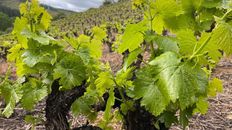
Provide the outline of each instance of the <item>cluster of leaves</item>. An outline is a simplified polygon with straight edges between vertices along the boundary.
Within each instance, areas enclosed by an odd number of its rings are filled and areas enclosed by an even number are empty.
[[[216,1],[201,0],[133,0],[133,7],[144,11],[144,19],[136,24],[128,24],[122,36],[118,40],[115,46],[118,52],[123,54],[129,52],[128,56],[124,58],[124,63],[122,69],[115,74],[110,71],[100,73],[98,78],[95,82],[97,85],[97,91],[103,94],[108,91],[109,95],[104,118],[105,118],[104,128],[107,128],[106,125],[115,115],[111,114],[108,109],[114,105],[114,101],[118,100],[122,102],[120,108],[121,114],[126,114],[128,110],[132,110],[136,101],[140,101],[140,105],[146,107],[144,108],[157,118],[156,122],[165,123],[166,127],[170,127],[174,123],[179,123],[185,128],[188,124],[188,120],[193,115],[197,113],[206,114],[209,105],[207,99],[222,91],[222,82],[217,78],[211,78],[212,70],[223,56],[228,56],[232,54],[231,31],[232,27],[231,22],[231,1],[215,0]],[[83,113],[87,115],[93,111],[90,104],[93,104],[93,91],[88,90],[83,97],[75,102],[74,109],[82,104],[89,111],[77,111],[77,113]],[[113,88],[119,90],[121,99],[114,96]],[[147,51],[151,54],[149,58],[145,57],[141,58]],[[136,61],[141,61],[143,65],[138,66],[134,66]]]
[[[92,36],[81,35],[77,38],[66,38],[62,40],[56,40],[46,34],[46,31],[50,25],[52,17],[48,14],[44,8],[40,7],[37,0],[33,0],[30,2],[25,2],[20,5],[20,11],[21,17],[17,17],[14,24],[13,34],[16,38],[17,42],[13,44],[6,59],[10,62],[14,62],[16,67],[16,72],[18,80],[14,81],[10,81],[7,75],[4,81],[0,85],[0,94],[5,100],[6,106],[2,113],[4,115],[8,117],[13,113],[16,103],[20,103],[24,109],[33,110],[36,104],[47,96],[51,91],[51,85],[55,80],[59,80],[60,90],[65,91],[81,85],[83,81],[87,81],[86,84],[91,86],[94,79],[97,79],[97,75],[103,66],[99,61],[102,54],[102,46],[101,48],[102,41],[106,36],[105,30],[95,26],[91,31]]]
[[[72,104],[72,110],[75,115],[83,114],[92,119],[96,119],[96,108],[92,107],[97,103],[103,104],[106,103],[103,119],[99,125],[104,129],[111,129],[109,124],[113,119],[118,118],[117,112],[111,113],[116,100],[121,101],[120,110],[120,114],[126,115],[128,110],[133,111],[135,102],[139,101],[141,106],[157,118],[155,123],[163,122],[168,128],[173,123],[180,123],[183,127],[187,126],[189,118],[196,113],[206,113],[208,108],[207,98],[211,96],[215,96],[217,91],[222,91],[222,84],[220,80],[216,78],[211,79],[211,74],[212,70],[222,57],[222,51],[228,56],[232,54],[231,34],[232,26],[231,17],[232,11],[229,1],[219,0],[212,1],[202,0],[133,0],[133,6],[143,11],[144,15],[143,20],[135,24],[128,24],[123,34],[119,38],[115,45],[117,52],[121,53],[130,52],[124,59],[124,63],[121,70],[114,74],[111,70],[108,64],[104,65],[99,60],[102,55],[102,41],[106,36],[105,31],[98,27],[92,28],[90,36],[81,35],[77,38],[66,38],[63,40],[56,40],[44,33],[48,28],[51,21],[51,16],[42,8],[38,4],[36,0],[31,1],[20,5],[21,18],[16,18],[13,33],[17,38],[17,42],[9,51],[8,60],[14,62],[17,68],[18,83],[14,85],[7,85],[5,81],[0,87],[0,92],[5,99],[7,106],[3,112],[4,115],[10,116],[16,103],[20,102],[25,109],[33,109],[34,105],[50,93],[51,89],[51,85],[55,80],[59,80],[60,90],[68,90],[79,86],[86,80],[86,93]],[[149,58],[141,57],[147,51],[151,54]],[[102,96],[108,92],[108,99],[105,101]],[[138,61],[143,63],[139,66],[132,64]],[[120,93],[120,98],[115,96],[116,90]]]
[[[118,52],[122,53],[127,50],[131,53],[127,58],[131,61],[130,56],[142,54],[149,48],[151,55],[149,59],[141,69],[136,72],[136,79],[133,84],[132,95],[130,94],[133,99],[141,99],[141,105],[143,106],[151,113],[155,116],[160,117],[160,121],[168,125],[170,121],[165,119],[174,119],[170,122],[175,122],[177,121],[185,127],[188,123],[188,119],[193,114],[198,112],[204,114],[207,112],[208,105],[207,98],[211,96],[215,96],[216,91],[222,91],[222,85],[220,80],[216,78],[211,79],[211,71],[222,56],[221,49],[227,57],[232,54],[231,43],[231,31],[232,27],[231,22],[231,7],[229,1],[226,2],[221,0],[210,1],[206,0],[153,0],[134,0],[134,6],[144,10],[144,20],[136,24],[131,24],[127,26],[124,35],[122,36],[121,43],[118,48]],[[179,118],[175,115],[179,111]],[[134,61],[139,60],[134,56]],[[138,52],[138,48],[140,50],[142,47],[142,51]],[[147,44],[141,44],[145,42]]]

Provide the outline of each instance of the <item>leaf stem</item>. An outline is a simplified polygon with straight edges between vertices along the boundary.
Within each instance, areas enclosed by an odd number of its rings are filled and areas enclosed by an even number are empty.
[[[202,51],[203,48],[207,45],[211,38],[212,32],[211,34],[206,40],[200,47],[201,48],[199,48],[195,51],[194,52],[192,56],[190,56],[189,60],[191,60],[198,55],[199,52]],[[225,18],[228,14],[232,12],[232,9],[229,9],[223,16],[221,19],[224,20],[222,19],[226,19]],[[194,49],[195,49],[195,48],[194,47]]]
[[[148,4],[150,4],[148,6],[149,16],[149,20],[150,24],[149,22],[150,26],[150,32],[152,36],[153,30],[153,22],[154,16],[152,16],[151,9],[150,0]],[[151,54],[151,58],[152,60],[155,56],[155,51],[153,42],[151,40],[150,44]]]
[[[118,88],[120,96],[121,96],[124,103],[126,103],[126,100],[121,88]]]
[[[190,56],[189,60],[191,60],[199,54],[197,53],[200,53],[208,43],[210,41],[211,37],[211,34],[200,47],[195,51],[194,52],[192,55],[193,56]]]
[[[122,99],[121,101],[127,105],[125,106],[129,106],[127,107],[131,106],[128,104],[126,99],[123,93],[121,88],[117,83],[115,79],[113,79],[114,82],[118,89],[120,95]]]
[[[154,59],[155,57],[155,51],[153,42],[150,43],[151,53],[151,59]]]
[[[223,15],[222,20],[231,12],[232,12],[232,9],[230,9]]]

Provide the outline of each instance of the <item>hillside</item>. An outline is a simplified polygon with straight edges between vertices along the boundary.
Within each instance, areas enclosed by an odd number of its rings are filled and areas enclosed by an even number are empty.
[[[3,12],[9,15],[10,16],[15,16],[19,14],[19,4],[24,1],[26,0],[1,0],[0,3],[0,12]],[[48,6],[43,6],[48,9],[50,10],[48,10],[50,14],[52,14],[53,17],[55,17],[61,14],[63,14],[68,15],[73,13],[73,12],[60,9],[56,9],[51,7],[48,8]]]
[[[94,26],[99,26],[103,24],[105,25],[110,24],[110,28],[114,28],[116,26],[121,25],[123,26],[128,23],[133,23],[141,20],[142,18],[142,13],[132,9],[131,2],[127,0],[121,0],[123,1],[117,3],[101,6],[102,7],[96,9],[94,8],[88,10],[84,12],[77,13],[67,16],[64,17],[64,18],[53,21],[51,30],[50,34],[54,36],[75,35],[81,34],[86,32]]]
[[[0,24],[0,35],[5,34],[7,34],[12,31],[11,30],[13,25],[14,18],[20,15],[19,10],[19,6],[21,2],[26,1],[24,0],[1,0],[0,3],[0,21],[3,21]],[[73,14],[73,12],[60,9],[53,8],[49,6],[43,5],[42,6],[47,9],[50,14],[52,15],[54,20],[59,19],[65,16],[67,16]]]

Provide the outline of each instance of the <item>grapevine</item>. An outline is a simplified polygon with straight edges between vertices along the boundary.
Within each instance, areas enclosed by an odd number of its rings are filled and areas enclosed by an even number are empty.
[[[44,8],[40,7],[37,0],[31,0],[20,5],[20,17],[16,18],[12,34],[16,37],[17,41],[12,46],[7,57],[8,61],[15,63],[18,80],[11,83],[7,77],[0,85],[0,93],[4,98],[7,104],[6,108],[1,112],[8,117],[11,115],[16,104],[20,103],[24,109],[33,110],[34,106],[41,100],[46,99],[46,129],[52,130],[71,129],[67,120],[67,115],[70,109],[74,115],[84,115],[90,120],[95,120],[99,111],[104,111],[103,118],[98,125],[101,129],[107,130],[112,129],[111,124],[114,119],[118,119],[123,121],[124,128],[128,130],[163,129],[168,129],[174,124],[179,124],[185,129],[188,124],[190,118],[197,113],[203,114],[207,113],[208,107],[208,98],[215,96],[217,92],[222,92],[222,81],[217,78],[212,78],[212,73],[218,62],[225,56],[230,56],[232,53],[232,35],[231,2],[222,0],[209,1],[207,0],[132,0],[133,8],[143,13],[143,19],[138,22],[127,24],[123,33],[118,35],[114,45],[114,51],[124,56],[122,68],[115,73],[111,69],[108,63],[101,63],[102,51],[102,44],[107,36],[105,27],[93,27],[88,35],[81,34],[77,37],[64,37],[64,39],[55,39],[46,33],[50,26],[52,17],[48,14]],[[144,55],[149,52],[149,57]]]

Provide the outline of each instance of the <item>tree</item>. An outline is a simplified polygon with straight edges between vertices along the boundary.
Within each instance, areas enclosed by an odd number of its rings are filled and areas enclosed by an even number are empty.
[[[115,0],[105,0],[103,3],[103,5],[107,5],[110,4],[115,3]]]
[[[6,14],[2,12],[0,12],[0,30],[3,31],[4,31],[8,28],[12,26],[12,21],[10,17]]]

